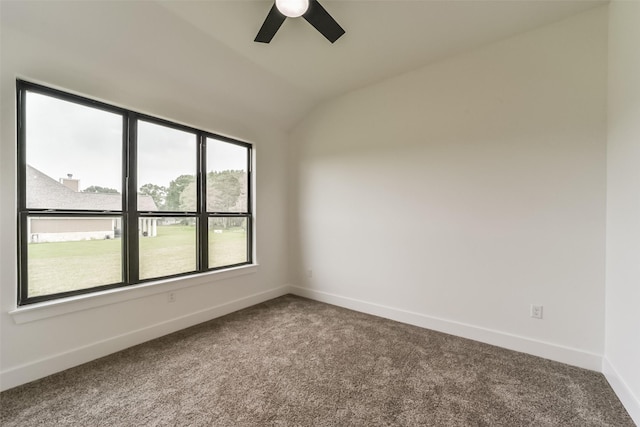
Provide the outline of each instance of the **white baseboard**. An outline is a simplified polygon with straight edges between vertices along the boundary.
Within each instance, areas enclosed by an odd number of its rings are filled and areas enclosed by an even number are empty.
[[[458,336],[556,361],[583,368],[600,372],[602,368],[602,356],[594,353],[503,332],[449,320],[360,300],[321,291],[295,286],[290,286],[291,293],[296,295],[358,311],[421,327]]]
[[[0,392],[47,376],[113,353],[212,319],[234,312],[289,293],[290,289],[287,285],[251,295],[196,312],[185,315],[143,328],[77,348],[36,361],[28,363],[0,372]]]
[[[615,368],[606,356],[603,358],[602,371],[610,385],[629,414],[636,425],[640,426],[640,398],[634,394]]]

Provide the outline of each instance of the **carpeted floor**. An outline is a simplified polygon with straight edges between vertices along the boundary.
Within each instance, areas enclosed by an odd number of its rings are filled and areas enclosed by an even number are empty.
[[[570,366],[292,296],[285,296],[126,350],[0,394],[0,425],[7,426],[273,426],[633,426],[634,424],[601,374]]]

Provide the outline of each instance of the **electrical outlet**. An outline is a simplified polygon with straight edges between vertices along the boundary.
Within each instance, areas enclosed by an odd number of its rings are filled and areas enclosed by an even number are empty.
[[[530,307],[530,317],[538,319],[542,319],[543,317],[543,306],[541,305],[533,305],[533,303]]]
[[[307,270],[307,278],[309,279],[313,278],[313,271],[311,270]]]
[[[168,302],[170,303],[174,303],[176,300],[175,293],[172,292],[168,294]]]

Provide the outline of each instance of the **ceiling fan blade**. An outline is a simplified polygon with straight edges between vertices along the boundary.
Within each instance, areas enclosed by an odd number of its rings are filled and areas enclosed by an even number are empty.
[[[286,17],[281,13],[280,13],[275,4],[274,4],[268,14],[254,41],[264,43],[269,43],[272,39],[284,21]]]
[[[312,25],[332,43],[333,43],[345,33],[345,31],[331,16],[317,0],[310,0],[308,11],[302,16]]]

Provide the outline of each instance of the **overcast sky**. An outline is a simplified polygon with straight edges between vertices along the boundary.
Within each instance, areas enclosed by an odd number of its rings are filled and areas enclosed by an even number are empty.
[[[71,174],[80,181],[81,190],[93,185],[121,190],[122,146],[122,119],[119,115],[30,92],[27,97],[27,163],[56,180]],[[194,174],[196,170],[196,136],[189,133],[146,122],[140,121],[138,127],[138,186],[148,183],[168,186],[170,181],[183,174]],[[246,150],[241,146],[208,139],[208,170],[246,169]]]

